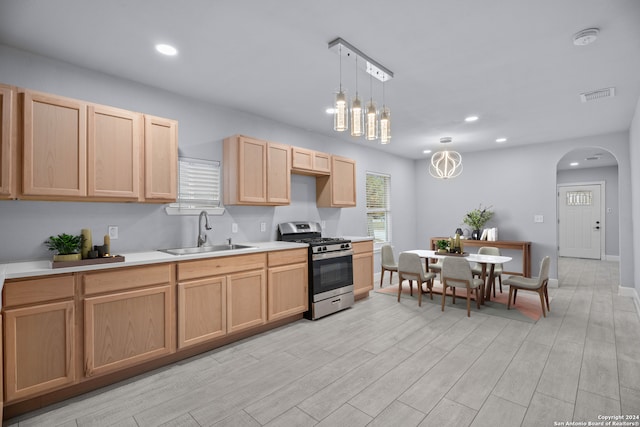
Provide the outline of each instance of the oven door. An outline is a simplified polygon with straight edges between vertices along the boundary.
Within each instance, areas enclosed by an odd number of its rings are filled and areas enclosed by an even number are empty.
[[[353,263],[352,261],[353,253],[350,249],[345,251],[341,251],[317,254],[312,254],[312,264],[311,293],[313,296],[313,302],[346,292],[343,288],[348,287],[352,289],[353,281]]]

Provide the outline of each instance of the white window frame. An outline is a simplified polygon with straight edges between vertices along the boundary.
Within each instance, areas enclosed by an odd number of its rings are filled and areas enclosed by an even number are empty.
[[[374,238],[374,247],[376,251],[378,249],[384,244],[392,241],[392,216],[390,199],[391,201],[391,175],[382,173],[367,171],[366,174],[365,184],[366,212],[367,235]],[[368,185],[368,176],[375,176],[385,178],[386,184],[386,196],[385,207],[381,208],[369,208],[369,191],[367,187]],[[380,240],[376,240],[375,236],[369,228],[369,213],[385,213],[385,224],[386,238],[384,241]]]

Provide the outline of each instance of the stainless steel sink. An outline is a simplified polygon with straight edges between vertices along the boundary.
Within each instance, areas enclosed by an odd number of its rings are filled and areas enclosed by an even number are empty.
[[[194,247],[176,248],[166,249],[159,249],[159,251],[174,255],[183,255],[214,252],[224,251],[246,249],[250,249],[255,247],[251,246],[235,244],[221,244],[219,245],[208,246]]]

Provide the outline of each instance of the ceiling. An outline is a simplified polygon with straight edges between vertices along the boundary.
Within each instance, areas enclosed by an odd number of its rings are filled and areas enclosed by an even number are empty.
[[[462,153],[559,140],[628,130],[640,95],[640,0],[550,0],[528,1],[481,0],[420,1],[338,0],[311,1],[217,0],[120,0],[98,1],[76,0],[0,0],[0,43],[217,104],[263,116],[318,133],[409,158],[423,158],[425,149],[437,150],[441,136],[452,136],[452,147]],[[394,73],[394,78],[385,84],[385,104],[391,108],[393,139],[388,146],[332,131],[332,117],[325,112],[339,86],[339,57],[327,44],[339,36]],[[356,64],[342,60],[342,83],[351,97],[355,91]],[[591,26],[601,29],[597,41],[585,46],[573,45],[573,34]],[[582,103],[578,94],[615,86],[615,97]],[[154,50],[155,43],[170,43],[180,51],[176,57],[163,57]],[[359,71],[359,95],[370,98],[370,81],[365,71]],[[373,80],[374,101],[382,104],[382,83]],[[469,115],[480,116],[476,123],[463,121]],[[499,137],[508,138],[504,143],[494,142]]]

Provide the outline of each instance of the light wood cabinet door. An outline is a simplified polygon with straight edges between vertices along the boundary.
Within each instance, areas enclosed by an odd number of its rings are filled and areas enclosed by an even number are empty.
[[[302,263],[269,268],[268,273],[268,287],[267,294],[268,320],[271,321],[297,314],[302,313],[308,310],[308,273],[307,262]]]
[[[103,197],[138,200],[140,194],[139,188],[141,179],[140,170],[142,155],[142,114],[100,105],[89,105],[88,112],[88,155],[87,159],[88,187],[88,195],[94,197]]]
[[[15,170],[17,158],[16,155],[16,121],[16,97],[14,89],[12,87],[0,84],[0,199],[7,199],[15,197]]]
[[[373,241],[364,241],[362,242],[354,242],[352,245],[354,253],[353,258],[353,269],[354,295],[359,296],[368,294],[373,288],[373,270],[374,266],[373,251]]]
[[[254,326],[263,325],[266,321],[266,277],[264,270],[256,270],[242,273],[231,274],[227,276],[227,329],[229,333],[240,331]]]
[[[65,301],[13,309],[9,309],[4,312],[5,333],[4,340],[5,360],[4,371],[5,377],[6,401],[35,396],[75,382],[74,334],[74,301]]]
[[[274,205],[286,205],[290,204],[291,159],[290,146],[282,144],[272,143],[268,143],[267,148],[267,189],[268,203]]]
[[[153,116],[145,115],[144,150],[144,197],[146,201],[166,203],[176,201],[177,195],[177,173],[178,151],[178,125],[176,121]]]
[[[84,298],[85,354],[85,375],[89,377],[118,370],[172,353],[171,340],[171,285],[155,287]]]
[[[316,177],[316,194],[318,207],[356,207],[356,164],[354,160],[337,156],[331,156],[331,175],[327,177]]]
[[[29,91],[23,92],[23,139],[22,194],[26,196],[57,197],[68,198],[87,196],[86,153],[86,141],[87,105],[80,101]]]
[[[330,154],[320,152],[313,150],[297,147],[292,147],[292,170],[294,173],[317,176],[318,175],[329,175],[331,171]]]
[[[226,323],[227,319],[226,306],[226,280],[224,276],[184,282],[178,284],[178,348],[183,348],[219,337],[226,334]]]
[[[223,197],[225,205],[267,205],[267,142],[262,140],[240,135],[236,135],[225,139],[223,143],[223,156],[224,190]]]

